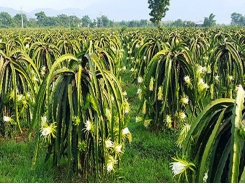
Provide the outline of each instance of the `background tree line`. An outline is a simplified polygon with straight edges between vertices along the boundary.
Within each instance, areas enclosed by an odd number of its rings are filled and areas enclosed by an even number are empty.
[[[245,26],[245,16],[241,15],[243,14],[238,13],[234,12],[236,13],[232,13],[231,17],[232,21],[231,19],[231,25],[244,26]]]
[[[89,27],[124,27],[122,26],[129,27],[148,27],[155,26],[155,24],[148,20],[144,19],[139,20],[123,21],[116,22],[112,20],[110,20],[107,16],[103,15],[95,19],[91,19],[87,14],[81,18],[74,15],[68,16],[64,14],[58,15],[54,17],[48,16],[42,11],[35,14],[36,18],[29,18],[24,14],[17,14],[12,17],[9,13],[5,12],[0,12],[0,28],[13,28],[28,27],[32,28],[43,27],[59,27],[66,28]],[[184,21],[180,19],[173,21],[163,21],[160,23],[164,26],[169,27],[173,26],[176,27],[191,27],[198,26],[211,27],[216,25],[216,21],[214,19],[215,15],[211,13],[209,17],[205,17],[203,24],[199,25],[192,21]],[[245,26],[245,18],[242,14],[236,13],[231,14],[231,25]]]
[[[23,26],[24,27],[29,27],[33,28],[40,27],[62,27],[66,28],[87,27],[124,27],[122,26],[129,27],[148,27],[155,26],[155,24],[148,20],[144,19],[139,20],[123,21],[116,22],[112,20],[111,20],[106,16],[105,15],[101,15],[101,17],[97,17],[96,19],[92,19],[87,15],[83,16],[81,19],[74,15],[70,16],[64,15],[66,14],[57,15],[56,17],[52,17],[48,16],[42,11],[35,14],[36,18],[29,18],[29,20],[25,14],[16,14],[13,18],[9,13],[5,12],[0,12],[0,28],[7,28],[14,27],[18,28]],[[174,21],[162,22],[163,25],[168,27],[169,26],[176,26],[181,27],[188,26],[186,27],[195,26],[195,22],[189,21],[184,21],[180,19]],[[22,25],[22,21],[23,19],[23,23]]]
[[[81,18],[78,17],[74,15],[70,16],[63,14],[55,16],[48,16],[42,11],[35,14],[36,18],[29,18],[29,20],[25,14],[16,14],[13,18],[9,13],[5,12],[0,12],[0,28],[6,28],[29,27],[33,28],[40,27],[60,27],[67,28],[88,27],[120,27],[124,26],[129,27],[137,27],[154,26],[154,24],[147,20],[140,20],[124,21],[116,22],[112,20],[110,20],[107,16],[103,15],[100,16],[102,17],[97,17],[96,19],[92,19],[87,15],[86,15]]]

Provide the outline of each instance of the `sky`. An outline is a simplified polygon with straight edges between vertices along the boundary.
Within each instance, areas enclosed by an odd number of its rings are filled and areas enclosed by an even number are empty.
[[[148,8],[148,0],[0,0],[0,6],[5,7],[12,8],[18,10],[22,9],[23,11],[30,12],[36,9],[43,8],[50,8],[58,10],[69,8],[78,8],[82,10],[91,7],[98,13],[98,17],[102,14],[108,16],[108,18],[116,21],[127,20],[133,20],[148,19],[150,18],[149,14],[150,10]],[[235,12],[240,13],[243,15],[245,14],[245,0],[170,0],[170,5],[169,10],[166,15],[162,20],[165,21],[173,21],[178,19],[194,21],[195,22],[201,22],[212,13],[215,15],[215,19],[217,23],[222,24],[229,24],[231,21],[231,14]]]

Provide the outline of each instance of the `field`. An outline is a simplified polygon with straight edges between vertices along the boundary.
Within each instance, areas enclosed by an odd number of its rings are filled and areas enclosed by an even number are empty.
[[[244,84],[245,38],[243,28],[229,28],[201,28],[157,29],[153,28],[131,29],[79,29],[75,30],[61,29],[29,29],[18,30],[4,29],[0,30],[0,116],[4,118],[0,119],[0,182],[7,182],[169,182],[244,182],[245,146],[244,101],[245,92],[243,88]]]

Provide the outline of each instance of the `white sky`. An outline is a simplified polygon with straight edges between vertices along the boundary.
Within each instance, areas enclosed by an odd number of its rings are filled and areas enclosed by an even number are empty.
[[[13,8],[14,9],[20,9],[21,6],[23,10],[29,12],[35,9],[42,8],[50,8],[59,10],[71,7],[72,8],[78,8],[82,9],[91,4],[94,2],[98,1],[100,0],[0,0],[0,6]]]
[[[18,10],[22,8],[23,11],[29,12],[35,9],[42,8],[50,8],[59,10],[67,8],[78,8],[82,10],[89,6],[94,6],[97,11],[98,9],[98,17],[101,11],[105,15],[107,15],[109,19],[122,20],[149,19],[149,12],[147,0],[0,0],[0,6],[12,8]],[[215,20],[217,20],[217,23],[222,23],[229,24],[231,21],[231,14],[234,12],[241,13],[243,16],[245,13],[245,0],[170,0],[170,6],[166,16],[162,21],[172,20],[176,20],[178,19],[196,21],[194,22],[202,21],[212,13],[215,15]]]

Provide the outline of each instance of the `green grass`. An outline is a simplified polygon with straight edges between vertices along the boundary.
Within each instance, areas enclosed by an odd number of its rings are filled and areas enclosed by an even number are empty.
[[[36,182],[41,183],[67,182],[75,182],[77,177],[69,177],[65,174],[66,172],[65,168],[66,166],[64,162],[59,168],[52,167],[52,160],[48,160],[47,162],[44,162],[45,158],[45,150],[43,149],[40,150],[37,161],[35,165],[32,170],[32,160],[34,152],[35,146],[35,141],[27,142],[17,142],[14,140],[5,140],[0,142],[0,182],[3,183],[32,183]]]
[[[100,182],[105,182],[142,183],[166,183],[174,182],[172,172],[170,167],[171,157],[175,155],[176,151],[176,147],[173,143],[174,135],[169,133],[161,133],[155,134],[144,128],[142,124],[130,122],[129,128],[133,136],[133,142],[127,145],[124,153],[122,157],[122,161],[119,169],[112,176],[108,176],[100,179]]]
[[[142,124],[135,123],[131,123],[129,127],[133,136],[133,142],[129,145],[127,145],[125,153],[122,158],[122,163],[121,167],[119,171],[120,175],[123,176],[123,182],[145,182],[149,183],[154,182],[173,182],[172,174],[169,165],[171,158],[175,153],[175,147],[172,141],[174,136],[169,133],[154,134],[148,130],[146,130]]]
[[[53,178],[54,172],[51,168],[49,163],[43,163],[44,155],[40,155],[38,162],[35,169],[31,171],[31,167],[34,147],[34,142],[27,143],[25,142],[18,142],[18,143],[12,140],[8,140],[6,141],[2,141],[0,144],[0,178],[0,182],[54,182]]]

